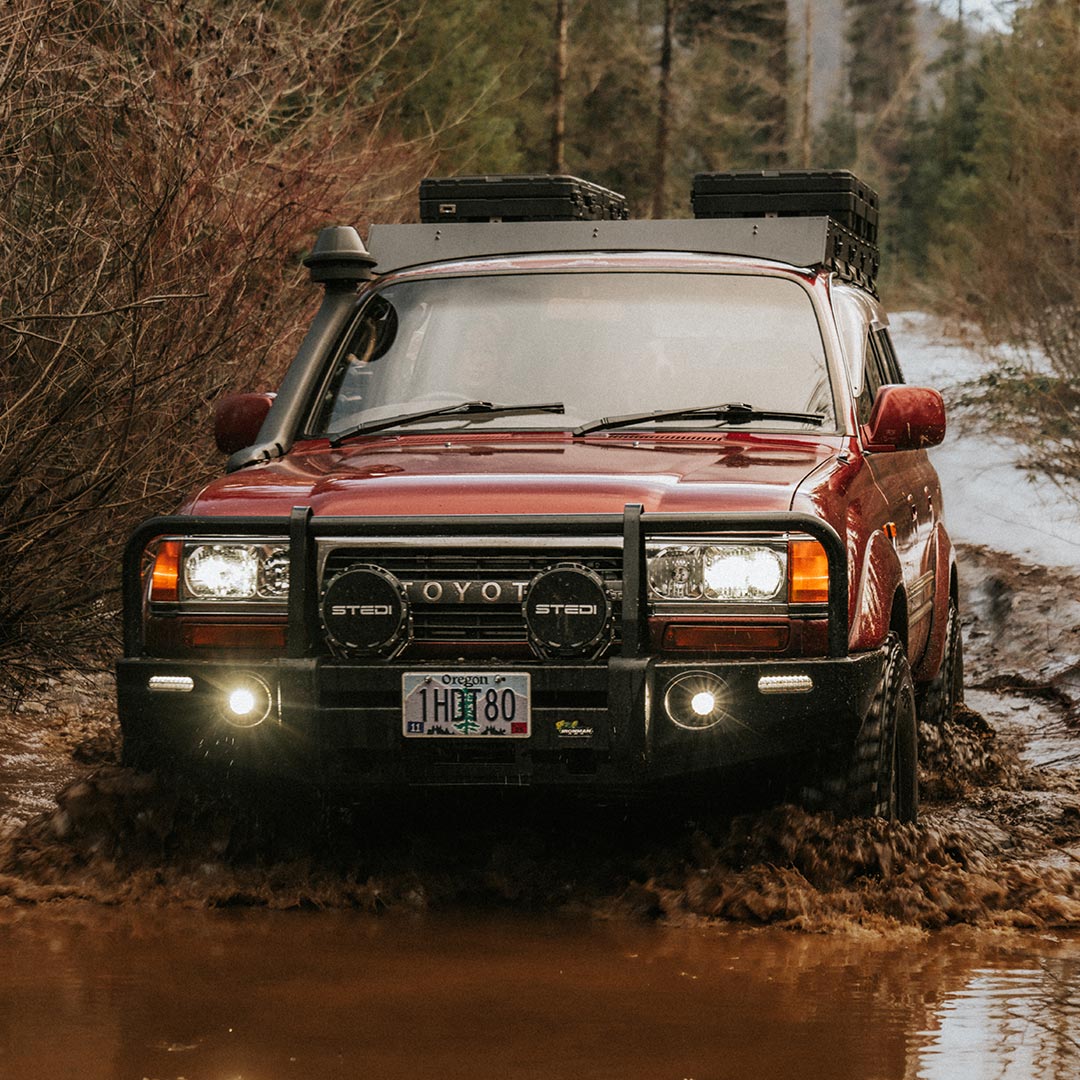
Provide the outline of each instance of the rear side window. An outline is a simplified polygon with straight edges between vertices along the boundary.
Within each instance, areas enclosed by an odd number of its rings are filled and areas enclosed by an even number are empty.
[[[872,410],[874,401],[881,386],[902,384],[904,380],[890,339],[884,328],[867,332],[865,341],[861,390],[856,400],[857,417],[860,424],[868,423]]]
[[[856,401],[858,422],[862,424],[868,423],[874,400],[880,387],[883,383],[880,356],[874,342],[874,335],[868,332],[864,341],[864,348],[861,390]]]
[[[901,384],[905,381],[889,335],[886,329],[883,328],[873,331],[873,335],[881,361],[883,373],[888,376],[884,381],[888,384]]]

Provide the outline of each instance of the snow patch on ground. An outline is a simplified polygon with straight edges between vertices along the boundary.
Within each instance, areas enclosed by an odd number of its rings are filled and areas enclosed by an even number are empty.
[[[1076,527],[1080,516],[1080,493],[1069,494],[1049,480],[1031,475],[1018,465],[1025,448],[1020,440],[965,431],[952,424],[943,444],[929,453],[942,480],[946,525],[954,542],[980,545],[1013,554],[1035,564],[1074,568],[1080,564],[1080,538]],[[891,317],[890,330],[908,384],[933,386],[942,392],[947,408],[956,401],[964,385],[992,368],[994,360],[946,333],[937,318],[922,312],[905,312]]]

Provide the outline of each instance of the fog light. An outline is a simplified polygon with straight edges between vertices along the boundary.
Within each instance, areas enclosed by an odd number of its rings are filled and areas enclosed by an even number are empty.
[[[253,692],[245,686],[232,691],[229,697],[229,709],[236,717],[248,717],[253,713],[256,707],[256,698]]]
[[[714,695],[707,691],[702,691],[694,695],[691,701],[691,707],[694,713],[702,717],[710,715],[715,710],[716,700]]]
[[[776,676],[761,676],[758,681],[758,690],[763,694],[807,693],[813,690],[813,679],[807,675],[778,675]]]
[[[223,712],[224,719],[233,726],[244,728],[254,727],[263,722],[270,713],[272,705],[272,696],[267,685],[256,676],[247,675],[239,678],[230,686],[226,688]]]
[[[712,727],[728,714],[726,707],[729,697],[727,686],[719,677],[703,671],[689,671],[678,676],[668,685],[664,698],[664,708],[673,723],[685,729],[704,729]]]

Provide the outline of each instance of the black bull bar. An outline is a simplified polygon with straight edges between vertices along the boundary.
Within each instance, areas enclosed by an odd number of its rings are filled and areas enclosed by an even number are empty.
[[[147,519],[136,528],[125,549],[123,567],[124,649],[126,657],[144,655],[142,636],[144,552],[153,539],[164,536],[288,537],[290,548],[290,584],[288,605],[287,654],[289,658],[304,658],[316,652],[319,621],[315,545],[319,538],[349,537],[501,536],[524,539],[540,536],[621,536],[623,565],[622,654],[626,659],[643,656],[647,646],[647,600],[646,541],[650,535],[743,533],[748,534],[802,533],[822,543],[828,559],[828,656],[838,658],[848,655],[848,578],[846,549],[837,532],[827,523],[811,515],[794,512],[744,513],[645,513],[640,504],[627,504],[622,514],[572,515],[400,516],[315,517],[309,507],[294,507],[289,516],[164,516]]]

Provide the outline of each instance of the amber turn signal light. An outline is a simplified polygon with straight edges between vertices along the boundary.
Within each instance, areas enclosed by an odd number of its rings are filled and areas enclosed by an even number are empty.
[[[179,600],[179,576],[181,556],[181,542],[176,540],[166,540],[159,545],[153,564],[150,592],[150,601],[168,601],[175,602]]]
[[[790,603],[827,603],[829,584],[828,560],[824,547],[816,540],[791,540],[788,545],[788,599]]]

